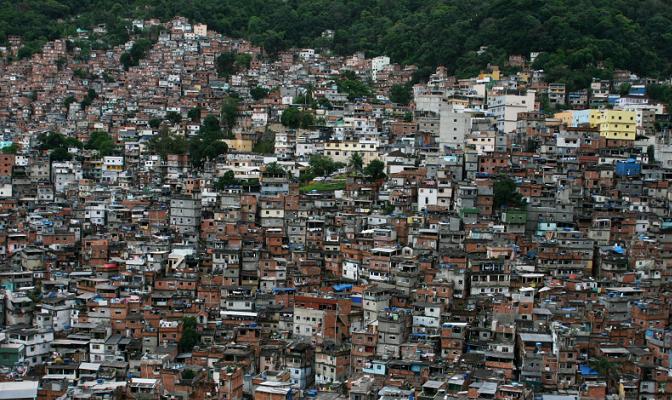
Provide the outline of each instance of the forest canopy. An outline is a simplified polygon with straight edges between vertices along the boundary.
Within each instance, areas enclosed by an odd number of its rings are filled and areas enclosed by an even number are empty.
[[[370,56],[386,54],[395,62],[418,65],[425,73],[440,64],[459,76],[472,75],[489,63],[503,65],[510,54],[528,55],[532,51],[544,52],[534,67],[544,69],[551,80],[565,81],[572,86],[586,85],[592,76],[608,76],[616,67],[652,77],[667,77],[672,71],[672,3],[664,0],[322,0],[200,0],[180,1],[158,0],[20,0],[0,2],[0,43],[10,35],[21,35],[25,41],[24,57],[44,42],[75,33],[77,28],[88,28],[105,22],[111,46],[127,40],[129,19],[157,17],[165,21],[178,15],[209,24],[209,28],[230,36],[246,38],[271,53],[294,46],[327,49],[341,55],[363,50]]]

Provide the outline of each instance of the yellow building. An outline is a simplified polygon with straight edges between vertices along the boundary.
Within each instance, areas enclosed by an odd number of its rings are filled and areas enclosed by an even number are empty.
[[[555,118],[560,118],[564,121],[569,112],[572,121],[570,125],[575,127],[586,126],[599,129],[600,136],[608,139],[629,140],[635,140],[637,127],[636,118],[636,113],[632,111],[605,109],[589,109],[585,110],[580,110],[563,112],[555,114]]]
[[[479,80],[483,80],[487,78],[489,78],[494,81],[499,81],[501,76],[500,75],[500,71],[498,66],[492,66],[490,72],[484,72],[482,71],[479,75]]]
[[[353,153],[359,153],[363,159],[363,163],[365,166],[373,160],[375,159],[379,159],[378,146],[378,142],[369,140],[362,140],[360,141],[332,141],[324,143],[324,155],[329,156],[334,161],[339,162],[348,163]]]
[[[246,139],[225,139],[223,140],[229,148],[239,152],[252,152],[254,144],[252,140]]]
[[[554,114],[554,118],[560,120],[562,124],[566,125],[567,126],[572,126],[573,120],[573,115],[572,111],[562,111],[564,112],[559,112]]]
[[[615,110],[600,110],[598,126],[599,128],[600,136],[610,139],[625,140],[635,140],[637,127],[635,112],[631,111]]]

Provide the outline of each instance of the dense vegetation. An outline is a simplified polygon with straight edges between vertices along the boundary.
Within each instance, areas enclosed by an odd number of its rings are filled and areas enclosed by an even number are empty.
[[[45,150],[49,151],[50,161],[64,161],[73,159],[73,154],[69,152],[69,149],[74,148],[82,149],[83,145],[80,141],[74,138],[66,136],[56,132],[50,132],[46,133],[43,133],[38,136],[38,150]]]
[[[164,20],[179,15],[207,23],[209,27],[228,35],[247,38],[272,53],[291,46],[307,46],[329,49],[339,54],[348,54],[361,49],[370,55],[387,54],[396,62],[417,64],[426,73],[440,63],[461,76],[475,74],[490,61],[502,65],[509,54],[527,55],[532,51],[546,52],[538,59],[536,67],[545,69],[552,80],[565,80],[573,87],[584,86],[592,76],[607,76],[616,68],[623,68],[650,76],[668,76],[672,70],[672,2],[661,0],[311,0],[200,0],[180,1],[158,0],[19,0],[0,2],[0,42],[10,34],[21,35],[27,40],[21,55],[28,55],[44,41],[75,33],[77,28],[107,23],[106,43],[120,43],[128,38],[126,18],[158,17]],[[229,60],[222,60],[224,75],[233,67]],[[487,46],[487,50],[479,52],[480,46]],[[332,29],[333,35],[323,33]]]

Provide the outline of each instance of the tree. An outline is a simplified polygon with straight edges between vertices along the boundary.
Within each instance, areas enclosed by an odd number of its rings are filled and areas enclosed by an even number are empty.
[[[312,113],[308,111],[300,111],[298,108],[291,107],[285,110],[284,110],[281,116],[281,121],[282,125],[294,129],[303,128],[307,129],[314,125],[315,121],[314,117]]]
[[[228,170],[222,176],[218,178],[214,185],[215,189],[219,190],[223,190],[227,187],[233,185],[238,185],[240,182],[236,179],[233,171]]]
[[[17,58],[20,60],[22,59],[31,57],[33,54],[38,52],[38,50],[28,45],[24,45],[18,50],[17,54]]]
[[[300,127],[306,129],[307,129],[313,126],[315,121],[314,116],[311,112],[303,111],[301,114],[301,118]]]
[[[67,137],[59,133],[53,132],[49,132],[38,135],[38,149],[43,150],[49,150],[50,160],[53,161],[60,161],[71,160],[73,157],[69,150],[71,148],[82,148],[83,146],[81,142],[75,138]]]
[[[234,53],[226,52],[219,55],[216,59],[215,66],[219,76],[223,78],[227,78],[237,72],[235,64],[236,60]]]
[[[220,138],[216,138],[206,135],[199,134],[198,136],[192,139],[189,143],[189,150],[192,164],[197,167],[202,167],[205,162],[207,161],[216,159],[219,155],[226,154],[228,150],[228,145]]]
[[[272,162],[265,167],[264,174],[266,176],[278,177],[281,176],[286,176],[287,173],[284,168],[283,168],[276,162]]]
[[[253,148],[253,152],[255,153],[262,154],[273,154],[274,152],[274,140],[270,139],[267,140],[263,139],[259,141],[258,141]]]
[[[252,56],[250,54],[246,53],[240,53],[235,56],[235,63],[238,70],[247,69],[249,69],[252,60]]]
[[[201,134],[216,135],[221,135],[221,129],[219,119],[214,115],[210,114],[204,119],[199,131]]]
[[[620,376],[620,368],[616,363],[612,362],[606,357],[598,357],[596,358],[592,358],[588,363],[590,368],[598,372],[601,376],[605,378],[608,386],[612,386],[613,382]]]
[[[205,0],[180,2],[131,0],[66,1],[33,0],[29,1],[4,1],[0,16],[0,41],[6,43],[8,35],[22,35],[24,45],[17,56],[26,57],[39,50],[45,42],[74,33],[77,27],[87,27],[106,22],[108,34],[90,38],[95,46],[114,46],[125,43],[129,37],[128,20],[135,18],[159,18],[165,21],[179,14],[197,22],[206,22],[215,30],[237,37],[244,37],[271,55],[291,47],[321,47],[337,55],[347,55],[359,50],[370,54],[388,54],[394,62],[418,65],[417,76],[426,77],[439,65],[444,65],[452,76],[476,75],[489,64],[504,67],[508,55],[543,51],[533,69],[543,69],[549,81],[566,82],[570,91],[577,86],[586,87],[592,78],[610,74],[616,69],[627,69],[641,76],[666,78],[672,70],[672,3],[659,0],[646,1],[640,8],[627,1],[597,2],[589,0],[519,1],[506,3],[499,0],[483,0],[478,3],[478,13],[474,13],[472,2],[438,0],[383,2],[356,0],[342,2],[307,0],[252,2],[245,0]],[[86,59],[92,50],[88,40],[78,40],[65,47],[71,55]],[[157,29],[146,29],[133,39],[156,40]],[[126,68],[137,61],[136,52],[128,50],[122,57]],[[324,30],[335,27],[333,34],[323,35]],[[238,60],[244,66],[248,60]]]
[[[317,101],[319,107],[325,109],[329,110],[333,109],[333,106],[329,100],[325,97],[319,97]]]
[[[619,93],[621,96],[625,96],[628,95],[631,87],[631,84],[626,82],[627,83],[622,83],[619,87]]]
[[[281,117],[281,121],[282,125],[290,128],[295,129],[299,128],[301,121],[300,117],[301,113],[298,109],[291,107],[283,111]]]
[[[182,336],[178,344],[179,352],[190,352],[200,341],[201,336],[197,329],[197,323],[196,318],[192,317],[186,317],[182,319],[183,327]]]
[[[89,77],[90,76],[88,71],[80,68],[78,68],[73,71],[73,74],[77,77],[81,79],[88,79]]]
[[[114,152],[116,145],[113,138],[105,132],[97,131],[92,133],[90,137],[85,146],[85,148],[93,150],[97,150],[100,156],[106,156],[110,155]]]
[[[345,93],[350,101],[352,101],[358,98],[367,98],[373,96],[371,89],[364,83],[354,77],[354,73],[351,71],[346,71],[337,82],[338,91],[341,93]]]
[[[229,97],[224,100],[221,110],[222,116],[225,123],[227,127],[228,132],[231,132],[236,123],[238,112],[239,100],[234,97]]]
[[[171,111],[166,114],[166,119],[170,121],[173,125],[177,124],[181,122],[181,116],[179,113],[172,111]]]
[[[525,151],[531,153],[536,153],[540,145],[539,141],[537,139],[533,138],[528,138],[526,143],[526,147]]]
[[[126,71],[131,67],[139,65],[140,60],[145,57],[149,50],[153,44],[150,40],[144,38],[140,38],[134,43],[129,51],[122,53],[120,57],[120,61]]]
[[[51,151],[49,155],[50,157],[50,161],[55,161],[57,162],[71,160],[74,156],[69,152],[67,148],[61,147],[57,147]]]
[[[158,118],[153,118],[148,121],[149,126],[154,129],[158,129],[160,126],[162,121]]]
[[[225,154],[228,150],[227,144],[223,141],[224,135],[221,129],[219,121],[214,115],[208,115],[203,121],[198,135],[190,140],[189,145],[189,151],[192,163],[195,167],[201,167],[205,161],[216,159],[220,154]]]
[[[187,116],[192,122],[196,122],[200,121],[201,113],[201,107],[194,107],[188,111]]]
[[[365,175],[369,176],[372,181],[375,181],[386,178],[385,169],[385,165],[383,161],[377,159],[373,159],[365,168],[364,171]]]
[[[314,176],[327,176],[339,169],[341,164],[334,162],[330,157],[317,154],[315,154],[310,157],[309,163],[311,172]]]
[[[81,109],[83,110],[87,107],[92,104],[93,100],[97,98],[97,94],[94,89],[88,89],[87,94],[81,103]]]
[[[353,152],[350,158],[349,162],[349,166],[353,171],[357,172],[361,172],[363,167],[363,159],[360,153],[358,152]]]
[[[255,101],[257,101],[264,98],[269,94],[268,90],[264,88],[259,86],[255,86],[254,88],[250,89],[250,94]]]
[[[189,144],[187,140],[182,136],[175,135],[170,133],[167,128],[164,128],[156,135],[151,138],[148,144],[150,150],[160,155],[164,160],[168,154],[186,154],[188,150]]]
[[[396,84],[391,87],[390,91],[390,95],[389,97],[391,102],[403,105],[408,105],[412,99],[411,88],[409,85],[404,85]]]
[[[653,145],[649,145],[647,148],[647,156],[650,164],[655,162],[655,146]]]
[[[3,147],[1,150],[3,154],[16,154],[18,151],[18,145],[17,147],[16,143],[13,143],[8,146]]]
[[[66,97],[64,101],[64,107],[67,109],[65,110],[69,110],[70,105],[76,101],[75,97],[70,95],[71,96]]]
[[[495,209],[499,209],[505,207],[519,207],[525,204],[520,193],[518,193],[516,184],[511,178],[505,177],[500,177],[494,181],[493,193],[494,197],[493,204]]]

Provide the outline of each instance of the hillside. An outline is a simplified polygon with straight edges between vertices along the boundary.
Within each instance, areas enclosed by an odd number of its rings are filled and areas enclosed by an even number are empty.
[[[651,77],[668,77],[672,71],[672,3],[661,0],[319,0],[26,0],[22,1],[2,1],[0,8],[0,41],[5,41],[8,35],[22,35],[27,42],[23,55],[28,55],[44,41],[74,33],[77,27],[89,27],[99,23],[107,23],[108,35],[100,42],[101,46],[119,44],[127,39],[124,18],[155,17],[165,20],[178,14],[208,24],[211,28],[228,35],[248,38],[271,53],[292,46],[328,48],[341,55],[364,49],[368,54],[387,54],[396,62],[417,64],[426,72],[440,63],[461,76],[472,75],[489,62],[503,65],[508,55],[542,51],[546,53],[537,60],[535,67],[545,69],[550,80],[566,81],[570,87],[585,87],[592,76],[608,77],[615,68],[627,69]],[[321,34],[327,30],[335,31],[333,38]],[[487,46],[487,51],[476,53],[482,46]]]

